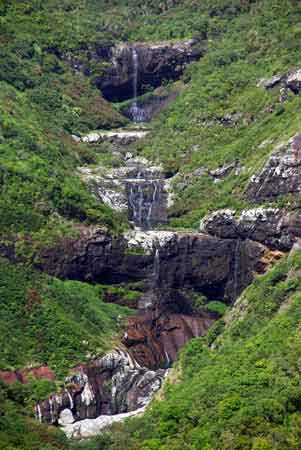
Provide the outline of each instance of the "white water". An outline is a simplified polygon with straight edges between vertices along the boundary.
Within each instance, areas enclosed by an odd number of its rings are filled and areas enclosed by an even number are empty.
[[[51,423],[54,423],[55,422],[54,415],[53,403],[52,398],[49,398],[49,403],[50,413]]]
[[[42,416],[41,409],[39,404],[37,404],[36,407],[36,418],[40,421],[38,422],[42,423]]]
[[[137,100],[138,94],[138,87],[139,65],[139,56],[137,50],[134,48],[132,48],[132,52],[133,74],[134,72],[133,79],[133,99],[132,104],[130,110],[132,116],[132,120],[136,123],[144,122],[146,118],[145,115],[143,108],[139,107],[138,104]]]

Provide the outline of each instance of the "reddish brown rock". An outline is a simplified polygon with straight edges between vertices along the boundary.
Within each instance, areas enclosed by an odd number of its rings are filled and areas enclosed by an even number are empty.
[[[179,351],[191,338],[203,336],[215,319],[212,314],[202,313],[201,317],[181,314],[165,314],[157,316],[152,312],[148,312],[130,318],[128,328],[123,339],[124,344],[128,347],[130,352],[139,364],[153,368],[164,368],[169,367],[172,362],[176,360]]]

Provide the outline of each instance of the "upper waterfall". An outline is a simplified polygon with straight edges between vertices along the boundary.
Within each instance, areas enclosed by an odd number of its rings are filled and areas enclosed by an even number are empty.
[[[138,52],[135,47],[132,47],[131,52],[132,56],[133,74],[133,94],[132,103],[130,108],[130,112],[133,122],[138,123],[144,122],[146,119],[144,111],[144,109],[139,106],[137,101],[138,93],[139,71],[139,56]]]

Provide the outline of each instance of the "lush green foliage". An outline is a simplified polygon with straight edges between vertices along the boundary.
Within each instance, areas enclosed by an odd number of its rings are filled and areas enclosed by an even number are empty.
[[[1,344],[0,355],[0,368],[21,368],[27,365],[49,364],[61,377],[68,368],[80,361],[84,361],[111,348],[114,335],[117,330],[119,316],[129,314],[130,310],[112,304],[104,303],[101,296],[103,288],[90,286],[84,283],[73,281],[61,281],[57,279],[42,275],[28,268],[19,265],[15,266],[2,259],[0,263],[0,291],[1,301],[0,324],[1,336],[5,336],[5,341]]]

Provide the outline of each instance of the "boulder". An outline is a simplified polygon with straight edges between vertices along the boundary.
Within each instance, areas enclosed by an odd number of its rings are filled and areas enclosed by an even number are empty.
[[[58,423],[60,423],[58,424],[64,427],[65,426],[73,424],[75,421],[71,410],[69,409],[65,409],[60,412]]]
[[[286,75],[284,74],[277,74],[269,78],[263,78],[257,83],[257,87],[262,87],[266,89],[271,89],[282,82],[286,77]]]
[[[296,94],[299,94],[301,90],[301,69],[299,69],[290,73],[289,74],[286,79],[286,85],[290,90]]]

